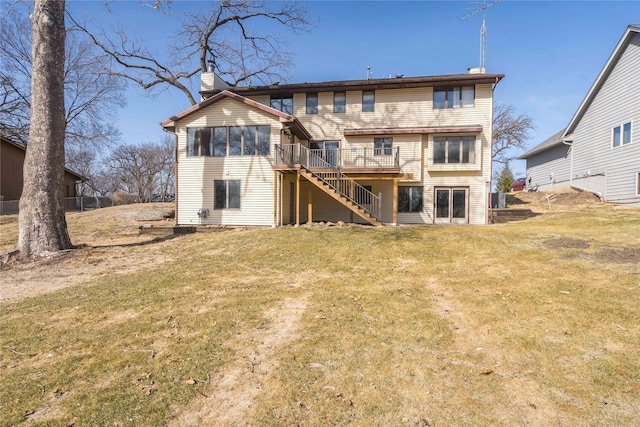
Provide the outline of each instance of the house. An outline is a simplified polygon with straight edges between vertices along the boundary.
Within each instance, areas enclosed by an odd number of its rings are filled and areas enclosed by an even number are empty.
[[[640,25],[629,25],[582,102],[565,129],[518,157],[527,161],[527,181],[542,190],[559,190],[569,187],[594,193],[606,201],[623,204],[640,205],[640,135],[637,128],[640,123]]]
[[[493,89],[505,75],[484,73],[483,69],[470,69],[467,74],[358,80],[242,87],[230,87],[212,71],[202,74],[202,101],[162,122],[163,129],[176,135],[176,224],[181,225],[213,224],[274,226],[322,221],[338,221],[380,224],[488,223],[488,195],[490,190]]]
[[[0,201],[16,201],[20,199],[23,187],[23,166],[25,157],[26,149],[22,144],[13,141],[0,135]],[[87,179],[65,168],[64,182],[65,190],[65,197],[76,197],[76,183]]]

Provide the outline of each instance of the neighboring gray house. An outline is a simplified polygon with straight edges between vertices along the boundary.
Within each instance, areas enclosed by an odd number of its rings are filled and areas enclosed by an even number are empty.
[[[640,205],[640,135],[638,127],[640,123],[640,25],[629,25],[600,73],[566,128],[519,157],[527,161],[527,179],[530,184],[544,191],[572,188],[593,192],[608,202]]]

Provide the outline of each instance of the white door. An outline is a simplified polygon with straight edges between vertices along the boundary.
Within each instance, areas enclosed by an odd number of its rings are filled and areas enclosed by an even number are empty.
[[[441,187],[435,189],[435,210],[435,214],[434,223],[451,223],[464,224],[468,223],[468,198],[469,188]]]

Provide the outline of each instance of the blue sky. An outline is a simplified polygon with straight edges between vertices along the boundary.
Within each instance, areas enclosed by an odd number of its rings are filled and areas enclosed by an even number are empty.
[[[517,113],[531,116],[536,127],[527,145],[532,147],[566,126],[628,25],[640,23],[640,1],[537,1],[503,0],[487,9],[487,72],[506,74],[494,92],[496,102],[515,105]],[[290,83],[358,79],[365,78],[367,67],[371,67],[374,78],[398,74],[421,76],[464,73],[470,67],[479,67],[481,13],[464,20],[459,19],[473,10],[477,1],[308,1],[309,18],[316,23],[309,33],[289,36],[289,46],[296,63],[288,71]],[[102,2],[70,2],[72,9],[108,27],[116,24],[146,41],[151,49],[161,54],[176,27],[176,17],[186,8],[202,7],[206,3],[199,1],[175,1],[172,7],[173,16],[164,17],[135,0],[111,2],[111,14],[106,13]],[[170,90],[151,98],[140,89],[133,87],[127,93],[128,106],[120,112],[118,125],[125,143],[134,143],[159,140],[163,135],[159,122],[189,106],[184,95]],[[518,176],[524,174],[524,162],[516,161],[511,167]]]

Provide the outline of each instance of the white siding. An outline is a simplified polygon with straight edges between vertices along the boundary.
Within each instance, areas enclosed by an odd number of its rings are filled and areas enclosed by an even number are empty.
[[[178,223],[182,225],[198,224],[249,225],[272,225],[274,214],[274,174],[272,166],[272,156],[242,156],[210,157],[186,156],[187,127],[271,125],[271,154],[274,149],[273,145],[280,142],[280,134],[281,124],[274,116],[232,99],[223,99],[201,112],[195,113],[182,120],[176,128],[178,139],[178,186],[177,190],[178,204]],[[241,180],[241,209],[213,210],[213,180]],[[199,218],[197,214],[201,208],[208,209],[208,217]]]

